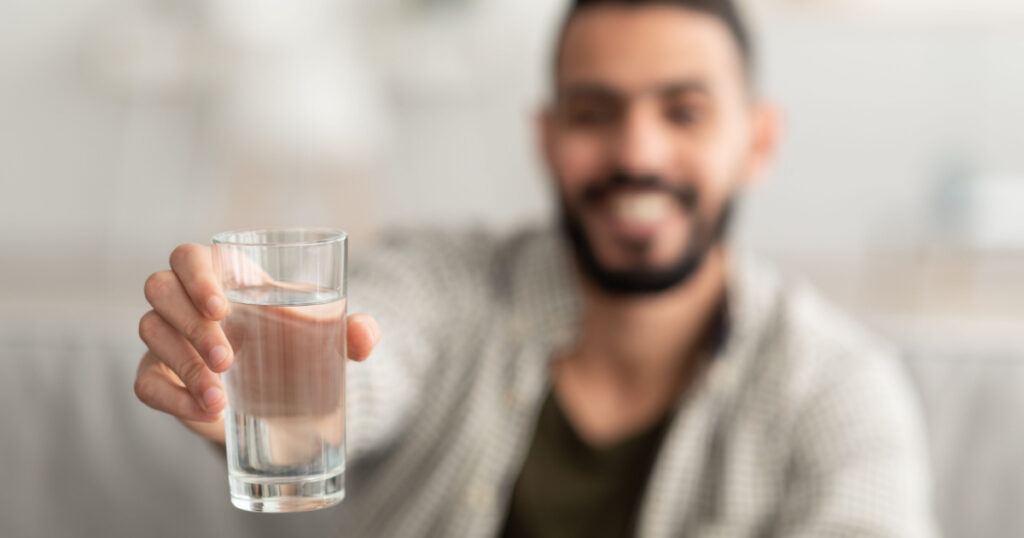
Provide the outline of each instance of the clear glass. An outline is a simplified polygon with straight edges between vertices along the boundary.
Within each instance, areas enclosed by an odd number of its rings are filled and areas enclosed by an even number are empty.
[[[234,363],[223,376],[228,402],[225,419],[227,457],[231,502],[243,510],[262,512],[292,512],[313,510],[335,505],[345,497],[345,338],[347,237],[343,232],[316,228],[268,228],[220,233],[213,238],[213,262],[230,305],[230,312],[221,324],[234,352]]]

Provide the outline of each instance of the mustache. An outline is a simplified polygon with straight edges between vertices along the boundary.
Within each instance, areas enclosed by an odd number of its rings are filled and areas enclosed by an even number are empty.
[[[630,189],[656,191],[667,193],[686,211],[693,212],[697,207],[699,200],[699,195],[695,187],[688,183],[675,185],[665,181],[658,175],[633,175],[621,172],[616,172],[606,179],[594,182],[586,187],[581,195],[582,202],[587,205],[598,204],[617,191]]]

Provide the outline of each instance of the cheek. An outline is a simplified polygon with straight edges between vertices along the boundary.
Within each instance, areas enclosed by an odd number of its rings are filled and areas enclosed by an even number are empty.
[[[733,136],[714,144],[709,144],[704,147],[697,157],[698,174],[700,178],[702,194],[705,199],[701,202],[705,210],[715,209],[741,185],[741,174],[748,155],[744,151],[741,137]]]
[[[712,161],[710,165],[714,167],[713,171],[717,180],[716,190],[726,193],[731,193],[745,179],[741,176],[751,156],[751,136],[750,127],[741,115],[735,114],[725,122],[727,126],[721,137],[721,143],[717,144],[715,150],[709,153],[709,157]]]
[[[562,134],[555,140],[552,150],[552,165],[561,190],[564,195],[571,198],[578,194],[587,183],[605,172],[608,151],[604,144],[599,137],[567,134]]]

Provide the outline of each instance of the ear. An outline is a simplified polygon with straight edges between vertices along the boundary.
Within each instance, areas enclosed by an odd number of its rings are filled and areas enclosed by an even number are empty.
[[[758,102],[753,105],[751,112],[752,129],[747,163],[743,176],[745,185],[749,186],[759,181],[765,174],[776,157],[781,138],[782,122],[781,110],[775,105],[764,102]]]

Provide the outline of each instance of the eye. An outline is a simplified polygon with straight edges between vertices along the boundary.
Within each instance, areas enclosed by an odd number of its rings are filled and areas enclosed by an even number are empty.
[[[666,119],[671,123],[680,126],[689,126],[697,123],[700,119],[698,111],[692,107],[684,105],[668,105],[664,112]]]
[[[615,107],[601,104],[579,104],[567,106],[564,112],[564,117],[569,125],[575,127],[597,127],[606,126],[612,123],[616,120],[616,114]]]

